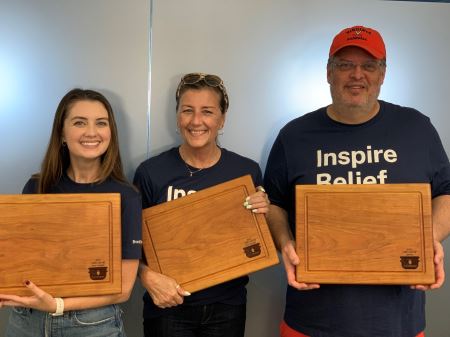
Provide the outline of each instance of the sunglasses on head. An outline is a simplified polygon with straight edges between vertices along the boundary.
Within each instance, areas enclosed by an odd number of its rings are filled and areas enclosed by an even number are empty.
[[[190,73],[183,76],[178,86],[176,93],[176,98],[178,102],[180,95],[181,89],[186,85],[193,85],[200,82],[204,82],[208,86],[216,88],[219,88],[223,96],[225,103],[225,111],[227,110],[229,102],[228,101],[228,96],[224,84],[222,80],[219,76],[210,74],[198,73]]]

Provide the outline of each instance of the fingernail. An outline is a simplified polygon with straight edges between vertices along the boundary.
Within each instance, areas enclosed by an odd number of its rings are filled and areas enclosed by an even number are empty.
[[[190,292],[186,291],[184,291],[184,296],[189,296],[192,294]]]
[[[248,201],[250,198],[250,196],[247,196],[245,200]]]
[[[243,204],[244,207],[247,207],[248,203],[246,200]]]
[[[251,203],[250,205],[249,203],[246,207],[247,209],[251,209],[252,207]]]
[[[258,211],[258,209],[252,209],[253,214],[254,213],[257,213]]]

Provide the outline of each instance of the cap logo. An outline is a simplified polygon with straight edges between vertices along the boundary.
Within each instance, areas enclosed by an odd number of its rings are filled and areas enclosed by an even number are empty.
[[[371,30],[370,32],[369,30],[364,28],[365,27],[354,27],[352,28],[347,30],[346,33],[348,34],[353,32],[357,34],[359,34],[363,32],[366,32],[367,34],[371,34]]]

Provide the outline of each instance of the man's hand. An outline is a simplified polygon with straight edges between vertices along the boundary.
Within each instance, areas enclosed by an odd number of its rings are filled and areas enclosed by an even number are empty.
[[[434,256],[435,278],[435,283],[428,285],[415,285],[411,286],[412,289],[423,290],[427,290],[436,289],[440,288],[443,284],[445,279],[444,260],[444,252],[442,244],[436,240],[434,242]]]
[[[299,290],[310,290],[319,288],[321,286],[318,284],[297,283],[296,279],[296,267],[300,262],[299,258],[295,250],[295,242],[289,239],[282,248],[281,251],[283,261],[286,272],[287,280],[289,285]]]

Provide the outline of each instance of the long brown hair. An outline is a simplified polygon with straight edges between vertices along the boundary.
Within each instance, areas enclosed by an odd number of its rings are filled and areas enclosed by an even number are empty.
[[[42,163],[40,173],[33,175],[33,177],[38,179],[38,189],[37,193],[45,193],[49,192],[50,188],[58,183],[63,174],[70,164],[69,149],[63,144],[62,135],[64,122],[71,107],[78,101],[97,101],[103,104],[108,114],[111,137],[110,143],[106,151],[101,158],[101,163],[100,172],[97,183],[101,183],[109,177],[122,182],[127,182],[123,169],[119,148],[117,127],[111,105],[105,97],[100,93],[93,90],[87,90],[76,88],[68,92],[61,100],[57,108],[55,115],[51,134],[47,150]]]

